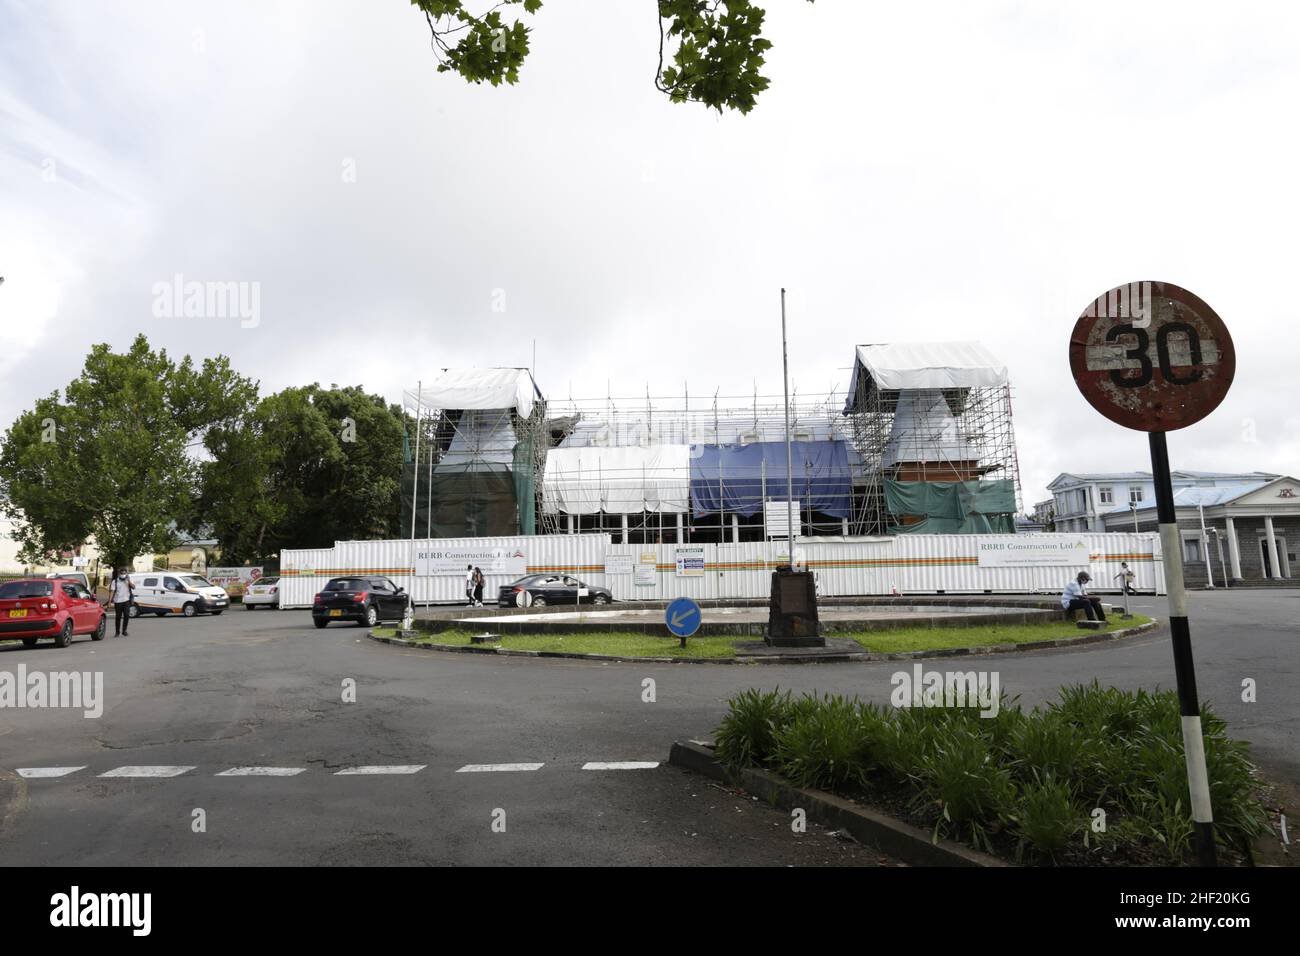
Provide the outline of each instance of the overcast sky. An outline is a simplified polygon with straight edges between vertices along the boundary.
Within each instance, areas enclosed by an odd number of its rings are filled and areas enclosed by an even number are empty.
[[[1169,439],[1174,468],[1300,471],[1300,309],[1289,291],[1297,260],[1300,182],[1300,7],[1281,3],[888,3],[768,0],[769,88],[748,117],[670,103],[652,87],[658,41],[653,0],[548,0],[533,22],[532,50],[517,87],[492,89],[437,72],[424,17],[405,0],[101,3],[0,0],[0,426],[76,375],[92,342],[126,346],[138,331],[173,354],[226,355],[266,391],[309,382],[361,384],[398,402],[402,387],[448,366],[529,365],[536,338],[538,382],[551,397],[659,393],[780,393],[779,286],[789,289],[791,375],[802,393],[846,386],[855,342],[981,339],[1010,366],[1025,506],[1047,496],[1044,485],[1062,470],[1149,469],[1145,436],[1110,424],[1086,405],[1070,379],[1066,346],[1075,318],[1094,296],[1125,281],[1163,279],[1195,291],[1223,316],[1237,344],[1237,382],[1213,417]],[[188,280],[258,282],[261,320],[155,318],[154,285],[181,274]]]

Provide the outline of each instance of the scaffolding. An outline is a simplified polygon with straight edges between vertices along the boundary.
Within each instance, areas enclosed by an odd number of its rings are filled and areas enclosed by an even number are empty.
[[[542,482],[544,490],[539,526],[541,533],[604,532],[623,543],[656,543],[746,541],[765,540],[764,501],[785,500],[787,485],[784,453],[785,425],[782,396],[765,394],[692,396],[686,385],[679,395],[650,395],[550,401],[552,445]],[[844,393],[833,388],[812,398],[801,398],[796,389],[791,398],[791,436],[794,452],[793,495],[804,535],[860,533],[854,481],[856,456],[848,423],[842,413]]]
[[[454,369],[403,394],[408,435],[403,480],[403,535],[420,538],[604,532],[620,543],[722,543],[783,538],[787,499],[799,514],[795,533],[804,536],[1013,531],[1021,490],[1006,370],[976,342],[859,347],[850,386],[802,395],[794,388],[789,402],[793,473],[787,485],[785,401],[781,394],[692,395],[685,384],[680,393],[593,398],[546,399],[526,369]]]
[[[862,485],[860,523],[868,534],[890,534],[913,531],[1010,531],[1022,497],[1012,415],[1011,391],[1005,368],[976,343],[940,343],[927,346],[859,346],[845,412],[852,424],[852,439],[861,461]]]
[[[493,369],[485,370],[445,370],[439,378],[403,392],[403,411],[406,434],[402,488],[402,536],[436,538],[534,534],[540,498],[540,479],[549,442],[545,400],[525,369]],[[468,407],[450,407],[453,402]]]

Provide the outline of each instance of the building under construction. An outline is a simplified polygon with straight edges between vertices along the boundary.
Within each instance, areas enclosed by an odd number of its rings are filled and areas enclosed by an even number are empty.
[[[800,536],[1013,531],[1019,487],[1007,370],[976,343],[859,346],[848,391],[790,398],[790,480],[788,476],[783,396],[692,395],[546,400],[526,369],[453,369],[404,393],[408,430],[403,510],[404,533],[420,538],[604,532],[621,543],[739,542],[784,537],[790,515]]]

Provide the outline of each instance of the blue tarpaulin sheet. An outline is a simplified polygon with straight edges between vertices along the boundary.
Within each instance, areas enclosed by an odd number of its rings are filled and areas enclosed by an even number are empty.
[[[784,501],[788,496],[786,450],[785,442],[758,442],[742,445],[693,445],[691,461],[691,498],[693,514],[700,515],[724,511],[750,516],[762,511],[764,497]],[[852,486],[847,442],[842,441],[792,442],[793,496],[800,506],[840,518],[849,518]]]

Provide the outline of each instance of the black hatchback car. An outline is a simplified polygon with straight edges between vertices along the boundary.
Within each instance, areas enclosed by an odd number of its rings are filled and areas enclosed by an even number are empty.
[[[351,621],[372,627],[382,620],[402,620],[409,600],[406,592],[386,578],[365,576],[346,576],[331,579],[315,597],[312,612],[313,622],[316,628],[323,628],[332,621]]]
[[[532,606],[589,604],[604,605],[615,600],[608,589],[588,585],[571,576],[556,574],[537,574],[525,577],[500,588],[498,595],[498,607],[514,607],[519,605],[519,596],[526,591],[531,597]]]

